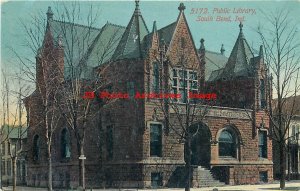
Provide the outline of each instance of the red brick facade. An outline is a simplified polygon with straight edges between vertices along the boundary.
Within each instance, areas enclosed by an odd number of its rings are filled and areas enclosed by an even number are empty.
[[[174,25],[174,30],[170,41],[162,42],[160,30],[154,29],[150,36],[151,42],[143,57],[139,58],[129,58],[117,60],[104,64],[96,69],[105,88],[113,92],[142,92],[149,93],[153,92],[153,63],[159,61],[160,91],[165,91],[169,90],[172,67],[182,68],[181,56],[184,55],[186,65],[183,67],[197,72],[198,80],[198,89],[216,93],[218,97],[214,106],[208,106],[208,113],[203,120],[195,121],[205,127],[202,131],[209,136],[204,146],[197,147],[197,152],[206,152],[207,166],[217,179],[228,184],[254,184],[260,182],[265,177],[269,183],[273,179],[272,164],[272,141],[267,138],[267,157],[259,157],[259,141],[258,130],[269,131],[269,121],[265,109],[260,109],[259,80],[265,75],[263,59],[252,59],[257,71],[253,77],[242,77],[229,80],[221,80],[204,82],[205,70],[205,62],[203,55],[199,55],[190,32],[184,13],[184,9],[181,9],[177,20]],[[175,124],[171,129],[166,122],[166,115],[159,106],[159,100],[147,99],[107,99],[100,103],[95,100],[92,112],[97,113],[96,117],[89,119],[86,132],[86,141],[84,146],[86,159],[86,179],[88,187],[151,187],[155,173],[162,173],[162,186],[168,186],[172,184],[172,175],[185,164],[184,143],[175,131],[181,131],[176,113],[169,108],[168,113],[170,123]],[[47,165],[43,123],[40,123],[43,112],[39,90],[34,92],[30,97],[25,100],[27,110],[30,116],[28,136],[28,186],[46,186],[47,180]],[[62,119],[60,125],[55,131],[53,141],[53,182],[55,187],[74,187],[78,186],[79,169],[78,164],[78,155],[74,132],[69,129],[71,133],[71,157],[67,160],[61,159],[61,131],[68,126]],[[219,140],[221,132],[226,129],[235,135],[235,157],[219,157]],[[160,124],[162,128],[162,151],[161,156],[150,156],[151,124]],[[41,138],[41,153],[38,161],[33,160],[32,150],[33,146],[33,137],[38,134]],[[39,68],[39,61],[37,60],[37,70],[38,82],[43,81],[39,75],[44,75]],[[113,139],[110,152],[109,148],[111,143],[109,137]],[[109,128],[112,128],[112,135],[109,135]],[[186,115],[182,111],[179,115]],[[205,160],[198,156],[198,160]],[[209,150],[203,151],[204,147]]]

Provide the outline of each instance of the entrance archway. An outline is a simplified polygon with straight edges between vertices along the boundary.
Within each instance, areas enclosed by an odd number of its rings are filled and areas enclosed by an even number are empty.
[[[194,165],[201,166],[209,168],[210,167],[211,151],[211,133],[209,129],[205,124],[201,123],[197,123],[190,126],[189,130],[192,134],[191,147],[191,165]],[[185,146],[185,157],[186,155],[186,144]]]

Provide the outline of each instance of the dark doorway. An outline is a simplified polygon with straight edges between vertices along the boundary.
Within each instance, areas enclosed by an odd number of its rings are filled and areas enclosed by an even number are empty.
[[[202,166],[208,168],[210,167],[211,151],[211,142],[210,144],[211,138],[211,134],[209,129],[206,125],[201,123],[197,123],[197,124],[192,125],[189,129],[193,136],[191,142],[191,164],[193,165]],[[185,149],[186,151],[186,147],[185,145]]]

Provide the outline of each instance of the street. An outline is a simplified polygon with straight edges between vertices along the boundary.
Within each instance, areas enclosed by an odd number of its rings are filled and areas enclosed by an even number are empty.
[[[273,191],[280,191],[278,182],[270,184],[251,185],[247,185],[227,186],[220,187],[198,188],[191,188],[191,191],[252,191],[256,190]],[[88,188],[90,189],[86,189],[86,191],[101,191],[105,190],[118,191],[135,191],[139,190],[154,191],[169,191],[173,190],[178,191],[182,191],[185,189],[181,188],[172,188],[152,189],[94,189]],[[287,181],[286,184],[286,189],[283,190],[296,191],[300,191],[300,180],[295,180],[297,181]],[[48,189],[44,188],[22,187],[17,187],[17,191],[45,191]],[[12,187],[5,187],[4,186],[3,191],[8,191],[12,190]],[[54,189],[54,191],[63,191],[66,189]],[[68,190],[71,191],[71,189]]]

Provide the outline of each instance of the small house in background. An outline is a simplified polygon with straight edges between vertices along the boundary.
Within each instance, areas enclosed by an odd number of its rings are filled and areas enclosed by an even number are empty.
[[[286,135],[286,156],[287,160],[286,165],[286,174],[288,179],[300,179],[300,97],[299,95],[295,97],[294,96],[286,98],[283,107],[283,111],[285,115],[285,119],[291,117],[290,123],[287,130]],[[280,176],[279,149],[278,143],[276,141],[273,141],[273,150],[274,172],[274,178],[278,180]],[[276,107],[277,99],[272,100],[273,114],[276,115]]]
[[[1,165],[0,170],[1,168],[2,185],[5,186],[12,185],[13,177],[13,165],[12,158],[10,157],[17,155],[16,169],[17,177],[17,185],[26,185],[26,176],[27,172],[26,168],[26,152],[24,149],[24,145],[26,144],[27,138],[27,128],[23,127],[16,127],[5,125],[1,127],[0,132],[0,137],[1,137],[0,141],[1,145],[0,149],[1,155]]]

